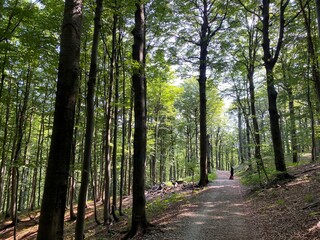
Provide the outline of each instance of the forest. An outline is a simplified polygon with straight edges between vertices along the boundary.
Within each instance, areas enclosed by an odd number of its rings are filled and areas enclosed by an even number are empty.
[[[84,239],[87,202],[103,205],[103,216],[96,217],[97,224],[110,225],[124,215],[123,199],[132,196],[130,229],[126,235],[126,240],[149,227],[147,216],[145,190],[166,182],[192,181],[199,187],[205,187],[216,170],[229,170],[233,168],[245,172],[247,180],[265,186],[275,179],[288,179],[292,177],[287,170],[289,166],[318,161],[320,152],[319,130],[320,114],[320,69],[319,64],[320,0],[138,0],[134,1],[116,0],[1,0],[0,5],[0,190],[0,219],[10,220],[8,227],[14,228],[14,240],[21,216],[38,211],[38,225],[37,240],[64,239],[65,212],[69,213],[69,221],[75,221],[74,239]]]

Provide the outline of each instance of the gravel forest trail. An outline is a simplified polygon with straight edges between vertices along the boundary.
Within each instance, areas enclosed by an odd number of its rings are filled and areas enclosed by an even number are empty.
[[[229,172],[223,171],[217,171],[217,179],[210,183],[205,190],[185,204],[171,212],[170,222],[162,223],[162,230],[158,232],[145,235],[143,239],[151,240],[156,239],[169,240],[173,239],[178,240],[244,240],[255,239],[253,229],[250,229],[248,217],[249,210],[247,208],[243,199],[244,191],[237,177],[233,180],[229,180]]]

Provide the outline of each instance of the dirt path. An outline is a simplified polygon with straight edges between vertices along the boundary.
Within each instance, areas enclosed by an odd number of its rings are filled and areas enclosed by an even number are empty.
[[[229,172],[217,171],[218,177],[214,182],[210,183],[206,190],[193,199],[187,204],[182,206],[177,211],[173,211],[172,216],[168,222],[163,224],[161,231],[147,235],[143,239],[157,239],[194,240],[243,240],[254,239],[252,232],[250,232],[249,226],[247,223],[248,217],[247,210],[244,204],[242,197],[243,192],[238,179],[233,180],[229,180]]]

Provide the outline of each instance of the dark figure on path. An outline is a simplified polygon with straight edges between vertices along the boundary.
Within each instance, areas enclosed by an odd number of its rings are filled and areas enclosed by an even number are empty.
[[[231,168],[230,175],[229,179],[231,180],[235,179],[234,178],[233,174],[234,176],[234,170],[232,166]]]

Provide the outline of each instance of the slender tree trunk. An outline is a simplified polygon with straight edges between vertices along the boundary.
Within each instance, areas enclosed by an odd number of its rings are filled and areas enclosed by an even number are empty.
[[[198,116],[199,116],[198,112],[198,108],[195,108],[194,112],[195,116],[194,122],[195,126],[195,158],[197,162],[199,158],[199,131]]]
[[[29,181],[30,169],[25,167],[22,171],[22,175],[20,179],[20,194],[18,208],[18,212],[27,208],[24,206],[28,204],[27,200],[29,188],[25,187],[30,184]],[[29,116],[28,131],[27,130],[28,133],[26,137],[25,142],[23,157],[23,165],[26,166],[30,164],[30,160],[28,158],[28,154],[29,146],[31,138],[32,126],[33,116],[33,112],[31,112]]]
[[[310,84],[308,79],[307,95],[307,99],[309,112],[310,113],[311,131],[311,138],[312,142],[311,153],[311,162],[315,162],[316,161],[317,151],[316,144],[315,121],[314,112],[311,99]]]
[[[75,240],[82,240],[84,235],[84,221],[85,215],[86,199],[88,188],[90,176],[91,168],[91,163],[92,147],[94,128],[94,104],[95,88],[97,73],[97,64],[98,52],[99,36],[101,25],[101,18],[103,6],[103,0],[96,0],[96,5],[94,21],[94,29],[92,45],[91,56],[91,60],[89,76],[87,94],[87,117],[85,139],[85,144],[83,164],[82,169],[81,184],[79,193],[78,204],[77,218],[75,232]]]
[[[126,76],[124,67],[123,67],[123,71],[122,90],[122,142],[121,161],[120,181],[120,196],[119,213],[122,217],[124,215],[122,210],[123,196],[123,191],[125,188],[124,184],[125,172],[125,161],[126,157],[125,153],[126,139],[126,133],[127,135],[126,128],[126,123],[127,125],[126,116]],[[121,62],[123,66],[124,61],[122,52],[120,52],[121,54]]]
[[[207,148],[208,152],[207,157],[208,164],[207,162],[208,169],[208,173],[209,173],[213,172],[211,170],[212,167],[211,166],[211,146],[210,139],[210,135],[207,135]]]
[[[250,41],[249,57],[250,61],[247,68],[248,70],[248,75],[247,75],[249,83],[250,104],[253,127],[254,134],[253,132],[254,147],[255,145],[254,157],[257,165],[257,169],[260,177],[260,173],[262,170],[268,182],[269,182],[269,179],[267,175],[261,153],[261,142],[260,131],[257,116],[255,100],[255,93],[254,78],[253,80],[254,75],[255,67],[254,63],[256,59],[256,50],[258,43],[256,32],[252,32],[254,34],[250,35],[249,43]]]
[[[132,126],[133,114],[134,96],[134,91],[133,87],[131,87],[130,106],[129,116],[128,127],[128,160],[129,164],[128,169],[128,195],[132,194],[131,193],[131,189],[132,183],[131,185],[132,175],[132,162],[133,160],[131,156],[132,156]]]
[[[240,105],[238,108],[238,136],[239,148],[238,153],[240,162],[242,165],[245,161],[243,150],[244,149],[243,144],[243,138],[244,140],[243,136],[242,121],[242,113]]]
[[[109,86],[108,97],[107,109],[106,120],[106,146],[107,144],[105,151],[106,162],[105,167],[105,178],[106,178],[104,210],[104,224],[108,224],[107,225],[111,223],[110,208],[110,188],[111,174],[110,167],[111,163],[110,158],[110,151],[111,153],[110,144],[111,140],[110,139],[110,134],[111,128],[110,130],[111,120],[111,108],[112,108],[111,104],[113,88],[114,76],[114,72],[116,57],[116,35],[118,20],[118,15],[114,13],[113,17],[112,40],[112,50],[110,62]]]
[[[288,93],[289,101],[289,105],[290,123],[291,143],[292,157],[293,164],[298,162],[298,151],[297,136],[296,132],[295,115],[294,102],[294,98],[291,86],[289,86]]]
[[[30,199],[29,206],[30,211],[33,211],[35,207],[36,199],[37,182],[38,176],[38,167],[40,164],[40,157],[41,149],[43,148],[44,134],[44,119],[45,109],[43,109],[42,112],[41,116],[41,120],[38,138],[37,149],[36,157],[35,166],[32,178],[32,186],[31,195]]]
[[[78,132],[78,127],[80,119],[81,105],[81,98],[79,98],[76,105],[77,109],[76,117],[75,121],[76,125],[74,131],[71,154],[71,165],[70,169],[69,188],[69,212],[70,216],[69,221],[75,221],[77,217],[74,211],[74,205],[75,187],[76,183],[75,178],[75,168],[76,152],[76,148]],[[81,94],[80,89],[79,90],[79,94]]]
[[[8,125],[10,114],[10,101],[8,100],[6,104],[5,124],[2,146],[1,156],[0,175],[0,189],[4,189],[4,177],[6,173],[7,155],[6,147],[7,143],[8,135]],[[2,206],[3,191],[0,191],[0,210]],[[11,92],[11,82],[9,82],[9,95]]]
[[[247,112],[245,115],[246,133],[246,145],[247,143],[246,150],[247,153],[246,154],[247,159],[251,159],[252,155],[251,157],[251,147],[250,130],[250,126],[248,114]]]
[[[133,237],[137,232],[144,232],[147,227],[146,210],[145,212],[146,202],[144,191],[145,185],[145,171],[146,149],[146,105],[146,98],[145,68],[144,64],[145,56],[145,17],[144,4],[140,0],[136,3],[135,22],[135,27],[132,32],[134,37],[133,54],[133,59],[139,66],[134,70],[132,78],[133,86],[135,94],[134,99],[135,121],[134,144],[134,156],[133,179],[133,193],[132,216],[132,224],[130,232],[125,237],[129,238]]]
[[[27,75],[26,80],[26,85],[24,95],[24,97],[20,111],[18,111],[17,120],[17,140],[14,151],[13,160],[12,159],[13,166],[11,170],[12,175],[11,176],[11,182],[12,186],[11,191],[10,214],[12,221],[16,223],[17,221],[16,217],[17,215],[17,204],[16,200],[18,196],[18,191],[17,193],[19,179],[18,177],[19,173],[18,171],[20,155],[21,155],[22,142],[25,130],[26,124],[26,114],[28,107],[29,95],[30,91],[31,79],[31,67],[29,66]]]
[[[117,162],[118,136],[118,115],[119,95],[119,55],[117,51],[116,57],[116,61],[115,66],[116,70],[115,77],[115,91],[114,100],[115,104],[114,111],[114,121],[113,148],[112,163],[113,169],[112,167],[113,173],[113,189],[112,194],[113,192],[112,203],[112,213],[113,217],[116,222],[120,220],[118,218],[116,215],[117,203],[117,184],[118,180],[117,167]]]
[[[156,164],[158,157],[158,137],[159,131],[158,116],[158,112],[156,112],[155,115],[155,121],[154,138],[155,139],[154,146],[154,153],[152,157],[151,155],[151,162],[150,166],[151,170],[150,172],[151,172],[150,176],[153,184],[155,185],[156,183]]]
[[[4,81],[6,77],[5,70],[7,59],[7,50],[6,48],[2,64],[1,70],[1,74],[0,89],[0,101],[2,97],[3,88],[4,84]]]
[[[309,63],[311,63],[311,70],[313,82],[314,82],[317,99],[316,110],[318,113],[320,110],[320,77],[319,64],[318,57],[316,54],[315,48],[312,35],[311,23],[310,10],[310,6],[308,2],[306,6],[307,8],[307,12],[306,9],[305,9],[301,0],[299,0],[300,6],[303,14],[305,27],[305,29],[306,27],[309,58]],[[320,151],[319,149],[320,145],[319,141],[315,138],[313,138],[313,145],[314,143],[312,154],[313,152],[315,160],[318,158]],[[319,21],[320,15],[320,5],[319,0],[316,0],[317,14],[317,18]],[[318,29],[320,32],[320,24],[318,21]]]
[[[80,46],[80,40],[82,24],[82,0],[66,0],[65,4],[64,17],[62,25],[61,44],[60,49],[58,77],[56,101],[55,106],[54,121],[52,133],[50,151],[45,182],[37,240],[63,240],[64,218],[66,203],[66,199],[71,152],[74,124],[75,106],[79,85],[79,68]]]
[[[215,142],[215,154],[216,170],[219,170],[219,150],[218,148],[219,144],[219,140],[220,128],[219,126],[216,133]]]

